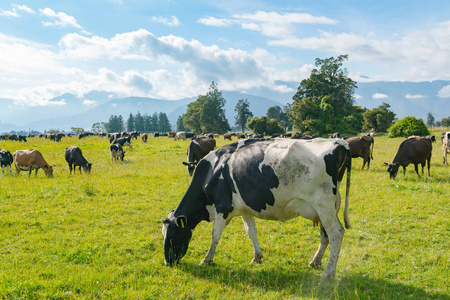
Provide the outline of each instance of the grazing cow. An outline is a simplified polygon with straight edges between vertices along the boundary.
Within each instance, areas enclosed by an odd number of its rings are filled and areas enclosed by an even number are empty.
[[[114,144],[120,144],[122,147],[126,145],[127,146],[132,150],[131,140],[131,136],[127,136],[129,137],[124,137],[116,139],[113,143]]]
[[[169,138],[175,138],[175,137],[177,133],[178,132],[169,132],[168,135]]]
[[[196,138],[196,134],[191,132],[186,132],[186,138],[189,139],[189,138],[192,139]]]
[[[244,133],[240,133],[237,135],[238,139],[246,139],[247,137],[248,136]]]
[[[22,142],[27,142],[26,136],[24,135],[19,135],[18,138],[20,142],[24,141]]]
[[[123,163],[124,155],[125,157],[125,152],[121,144],[113,144],[110,146],[111,160],[113,164],[114,160],[117,163],[119,158]]]
[[[13,157],[10,152],[4,149],[0,151],[0,164],[2,171],[2,175],[4,172],[4,168],[8,169],[6,170],[9,171],[12,176],[11,164],[12,166],[13,161]]]
[[[231,133],[224,133],[223,138],[224,136],[224,140],[228,140],[227,139],[231,141],[232,140],[232,136]]]
[[[30,177],[31,173],[34,168],[35,171],[35,176],[37,176],[38,169],[41,168],[43,169],[47,177],[53,177],[53,167],[46,162],[42,155],[38,150],[34,149],[30,149],[26,150],[18,150],[13,153],[15,164],[16,172],[18,176],[21,171],[28,171],[29,173],[28,177]]]
[[[169,217],[163,219],[163,229],[165,260],[166,265],[177,263],[186,253],[193,230],[202,220],[214,221],[211,247],[201,263],[212,263],[217,244],[225,227],[233,217],[242,216],[246,230],[253,244],[254,252],[253,262],[259,263],[263,256],[257,239],[255,217],[264,219],[285,221],[301,215],[316,224],[320,222],[320,245],[309,266],[319,266],[325,250],[330,243],[330,254],[327,268],[322,277],[328,278],[334,276],[342,240],[345,231],[337,216],[341,203],[339,188],[346,169],[347,178],[344,218],[346,228],[350,228],[348,210],[351,164],[351,155],[347,143],[342,140],[328,140],[324,139],[304,140],[279,139],[257,140],[248,139],[221,147],[211,152],[199,162],[191,182],[178,207],[169,213]]]
[[[90,173],[92,165],[91,163],[87,163],[89,162],[83,157],[81,149],[75,146],[69,146],[65,148],[65,159],[69,166],[70,173],[70,175],[72,171],[72,167],[73,165],[74,175],[75,173],[75,169],[77,166],[79,167],[80,175],[82,166],[85,172],[86,173]]]
[[[298,139],[307,140],[314,139],[314,136],[308,135],[301,135],[300,133],[296,133],[290,138],[293,139]]]
[[[9,140],[18,141],[19,141],[19,139],[18,135],[14,134],[10,134],[9,139]]]
[[[450,132],[446,132],[441,134],[442,147],[443,155],[443,163],[447,166],[448,166],[447,157],[447,153],[450,152]]]
[[[144,143],[146,143],[148,139],[148,135],[149,134],[146,133],[142,134],[141,138]]]
[[[201,137],[199,138],[193,139],[190,143],[188,147],[187,154],[187,162],[182,163],[187,166],[190,177],[192,175],[196,166],[199,161],[211,151],[215,149],[216,145],[216,140],[205,137]]]
[[[181,132],[177,132],[174,138],[174,141],[181,139],[186,140],[186,132],[182,131]]]
[[[364,169],[366,162],[368,170],[370,166],[370,160],[374,158],[372,156],[374,144],[374,140],[371,136],[363,135],[358,136],[345,138],[344,139],[348,144],[353,158],[359,157],[363,158],[363,164],[361,169]],[[371,148],[372,145],[372,150]]]
[[[419,162],[422,166],[422,175],[424,172],[424,167],[427,162],[428,166],[428,176],[430,176],[430,163],[432,152],[432,143],[431,139],[427,138],[420,138],[413,138],[407,139],[400,144],[398,151],[391,163],[383,163],[388,167],[387,171],[390,173],[390,178],[395,179],[398,172],[399,166],[403,166],[404,176],[406,172],[406,168],[410,163],[414,164],[416,173],[420,179],[418,168]]]
[[[136,139],[137,141],[138,135],[139,137],[141,133],[138,131],[134,131],[130,132],[130,135],[131,137]]]

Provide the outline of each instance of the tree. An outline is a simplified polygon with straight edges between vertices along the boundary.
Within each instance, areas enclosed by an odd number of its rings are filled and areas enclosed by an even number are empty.
[[[134,130],[138,131],[140,132],[145,130],[144,118],[139,111],[138,111],[135,117],[135,123]]]
[[[171,131],[171,125],[168,118],[166,113],[160,112],[158,117],[159,125],[159,131],[162,132],[167,132]]]
[[[446,118],[443,118],[441,121],[441,126],[446,127],[448,127],[446,128],[450,127],[450,117]]]
[[[244,133],[247,122],[247,118],[248,119],[254,116],[253,115],[249,108],[250,105],[247,99],[240,99],[242,100],[238,100],[238,102],[234,110],[235,110],[236,114],[235,119],[235,125],[242,129],[240,130]]]
[[[107,132],[109,133],[116,132],[120,132],[124,131],[124,125],[123,118],[120,114],[119,116],[115,115],[111,115],[108,122],[106,123],[105,127]]]
[[[427,128],[422,120],[411,116],[409,116],[400,120],[389,128],[389,137],[408,137],[412,135],[425,136],[430,134]]]
[[[225,104],[225,100],[222,96],[222,93],[218,90],[218,86],[214,82],[210,85],[209,92],[205,95],[201,96],[195,101],[189,104],[186,112],[183,118],[185,127],[192,129],[195,133],[208,132],[215,132],[222,133],[230,130],[231,129],[225,116],[225,112],[223,108]]]
[[[249,118],[247,121],[247,127],[250,129],[255,133],[260,134],[271,135],[275,133],[285,133],[285,129],[281,126],[278,123],[275,119],[270,119],[266,116],[259,117],[261,118],[255,117]]]
[[[71,132],[77,135],[84,132],[84,129],[81,127],[71,127]]]
[[[289,130],[289,128],[293,126],[289,120],[288,114],[285,112],[290,110],[290,106],[286,106],[285,105],[284,110],[279,106],[273,106],[268,109],[267,114],[266,114],[269,119],[274,119],[284,128]]]
[[[186,131],[186,127],[185,129],[183,122],[183,116],[185,115],[182,115],[178,117],[176,125],[177,127],[177,131]]]
[[[356,82],[347,77],[347,70],[342,68],[343,62],[348,59],[348,55],[341,55],[336,58],[332,57],[323,60],[316,57],[315,65],[321,69],[313,69],[309,78],[302,80],[293,98],[294,102],[289,114],[289,118],[295,128],[307,132],[317,134],[322,134],[325,132],[340,131],[344,132],[355,131],[344,119],[356,112],[353,103],[353,94],[356,87]]]
[[[134,129],[135,127],[135,121],[134,117],[132,113],[130,113],[129,117],[126,123],[127,125],[127,131],[130,132],[136,130]]]
[[[188,104],[188,107],[186,112],[184,115],[183,119],[183,123],[186,128],[189,128],[198,134],[202,133],[201,122],[200,118],[202,111],[203,104],[206,100],[206,96],[200,96],[197,100]]]
[[[396,114],[389,110],[390,106],[389,104],[383,102],[383,104],[371,110],[366,110],[363,114],[364,121],[363,130],[367,130],[374,129],[378,132],[387,132],[388,128],[392,125],[395,120]]]
[[[427,126],[432,127],[434,125],[435,119],[431,113],[428,113],[427,120]]]

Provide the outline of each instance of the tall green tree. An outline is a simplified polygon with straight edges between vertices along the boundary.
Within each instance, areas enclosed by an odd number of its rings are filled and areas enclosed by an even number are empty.
[[[195,101],[189,104],[183,119],[184,121],[184,127],[192,129],[195,133],[208,132],[215,132],[222,133],[230,130],[231,128],[225,115],[224,104],[225,106],[225,100],[222,96],[222,92],[218,90],[218,87],[216,83],[212,82],[206,95],[201,96]]]
[[[348,59],[348,55],[341,55],[336,58],[332,57],[325,59],[316,58],[315,64],[316,68],[312,70],[310,77],[301,81],[296,93],[293,97],[294,102],[292,106],[289,118],[295,128],[301,131],[319,134],[335,131],[354,131],[345,120],[346,117],[354,113],[353,100],[353,95],[356,88],[356,82],[348,77],[348,71],[342,67],[344,61]]]
[[[124,131],[124,123],[123,118],[120,114],[119,116],[115,115],[111,115],[108,122],[106,123],[105,127],[108,133],[116,132],[120,132]]]
[[[186,112],[183,116],[183,123],[185,127],[185,128],[189,128],[198,134],[202,133],[201,119],[200,118],[202,113],[203,107],[203,105],[206,101],[206,96],[200,96],[197,100],[188,104],[188,107]]]
[[[166,113],[162,112],[160,112],[158,116],[159,126],[159,131],[162,132],[167,132],[171,131],[172,128]]]
[[[243,131],[244,133],[247,122],[247,118],[248,119],[254,116],[253,115],[249,108],[250,104],[247,99],[240,99],[237,104],[235,108],[236,115],[235,118],[235,125],[236,125],[240,128],[241,128],[242,133]]]
[[[130,113],[129,117],[126,123],[126,127],[128,132],[134,131],[135,129],[135,121],[134,117],[132,113]]]
[[[136,115],[135,116],[135,125],[134,130],[142,132],[145,129],[144,118],[139,111],[138,111]]]
[[[185,115],[180,115],[177,120],[176,127],[177,125],[177,131],[186,131],[186,129],[183,122],[183,116]]]
[[[159,126],[158,112],[157,114],[156,111],[151,117],[151,125],[152,131],[156,132],[160,131]]]
[[[427,126],[432,127],[434,125],[435,121],[435,120],[434,116],[430,113],[428,113],[427,118]]]
[[[289,127],[291,127],[291,123],[290,123],[288,115],[285,111],[289,111],[289,107],[285,106],[284,110],[279,106],[272,106],[271,108],[270,106],[266,114],[269,119],[274,119],[284,128],[289,130]]]
[[[363,113],[363,117],[364,121],[363,130],[369,130],[373,128],[378,132],[387,132],[388,128],[393,124],[396,118],[396,114],[390,110],[389,111],[390,105],[384,102],[379,106],[371,110],[367,110]]]

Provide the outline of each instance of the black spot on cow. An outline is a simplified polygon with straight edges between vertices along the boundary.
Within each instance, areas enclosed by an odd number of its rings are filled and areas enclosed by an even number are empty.
[[[334,185],[333,190],[333,194],[336,195],[337,191],[337,182],[342,180],[344,174],[347,167],[347,160],[351,160],[350,154],[344,146],[340,145],[333,149],[332,153],[328,154],[324,156],[324,160],[326,165],[326,171],[328,175],[332,177],[332,181]]]
[[[239,156],[238,155],[232,164],[232,175],[243,200],[249,207],[258,212],[266,209],[268,205],[273,206],[275,201],[274,196],[270,189],[277,188],[279,185],[279,180],[271,166],[263,164],[261,164],[264,159],[264,151],[269,144],[264,147],[260,143],[259,147],[249,147],[243,148]]]

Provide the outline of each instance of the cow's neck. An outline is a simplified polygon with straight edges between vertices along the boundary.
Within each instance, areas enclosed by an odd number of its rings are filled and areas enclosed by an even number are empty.
[[[209,220],[209,214],[206,208],[207,197],[203,190],[203,187],[205,176],[195,176],[195,174],[187,190],[175,211],[173,216],[177,217],[183,215],[187,217],[188,222],[193,230],[197,225],[199,223],[204,220]]]

